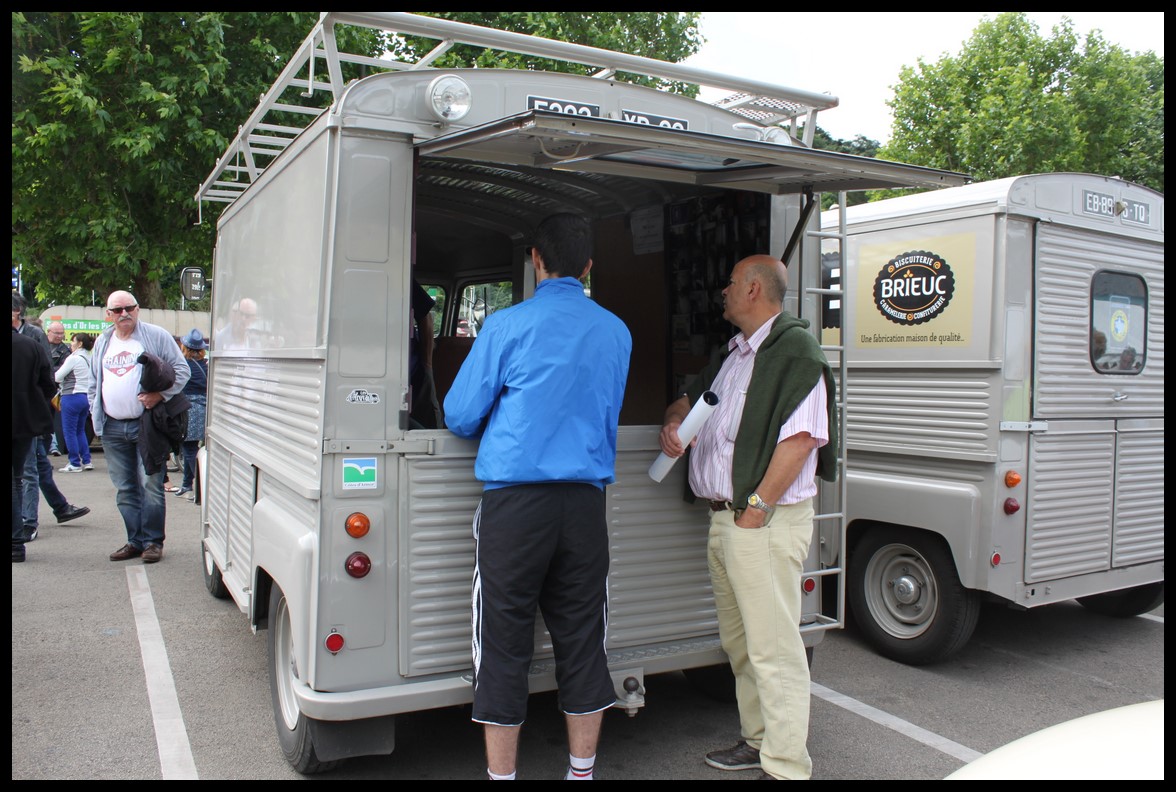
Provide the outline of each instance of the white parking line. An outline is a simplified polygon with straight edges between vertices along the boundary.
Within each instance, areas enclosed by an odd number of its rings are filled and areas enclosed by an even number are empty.
[[[141,651],[163,779],[196,780],[198,776],[187,735],[163,638],[156,614],[145,567],[140,564],[126,568],[131,603]]]
[[[822,699],[960,760],[966,763],[979,758],[982,754],[974,750],[908,722],[902,719],[847,696],[812,682],[811,687],[812,694]]]

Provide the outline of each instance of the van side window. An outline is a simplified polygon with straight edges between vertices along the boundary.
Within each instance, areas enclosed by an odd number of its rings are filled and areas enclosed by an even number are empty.
[[[513,301],[513,285],[511,281],[496,281],[484,283],[468,284],[463,287],[460,302],[457,307],[457,322],[454,335],[464,337],[476,337],[486,317],[495,311],[510,306]]]
[[[1146,355],[1147,289],[1144,280],[1138,275],[1100,270],[1092,278],[1091,297],[1090,355],[1094,369],[1100,373],[1115,374],[1137,374],[1144,368]]]

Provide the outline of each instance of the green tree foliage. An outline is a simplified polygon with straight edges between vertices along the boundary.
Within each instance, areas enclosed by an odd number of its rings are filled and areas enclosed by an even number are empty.
[[[632,11],[628,12],[418,12],[424,15],[579,44],[677,63],[697,52],[703,42],[697,26],[701,12]],[[510,68],[592,74],[599,69],[515,54],[509,54],[458,45],[436,61],[438,67]],[[433,47],[437,42],[409,36],[393,45],[393,53],[402,59],[414,61]],[[621,73],[622,79],[696,97],[699,86],[681,83],[640,79]]]
[[[166,293],[177,294],[179,267],[209,264],[213,224],[197,225],[196,188],[268,84],[317,19],[315,13],[12,12],[12,80],[13,262],[22,264],[27,282],[35,282],[38,301],[89,302],[91,289],[102,295],[119,288],[131,289],[146,307],[166,307]]]
[[[195,190],[318,19],[316,12],[12,12],[12,105],[13,263],[22,265],[26,283],[34,284],[36,302],[89,303],[92,289],[101,296],[118,287],[132,290],[145,307],[178,307],[178,271],[185,266],[209,266],[218,205],[205,205],[199,226]],[[697,13],[655,12],[612,13],[590,12],[462,12],[443,15],[461,21],[678,61],[698,49]],[[340,48],[375,56],[391,47],[408,56],[424,45],[420,40],[389,42],[369,29],[339,26]],[[550,64],[458,48],[438,64],[541,68]],[[364,67],[345,64],[344,79],[362,76]]]
[[[824,130],[818,126],[814,132],[813,148],[827,150],[871,158],[875,158],[881,144],[877,141],[859,134],[850,140],[833,138]],[[852,206],[866,202],[869,194],[865,191],[855,191],[847,193],[846,206]],[[822,210],[829,209],[837,200],[837,193],[822,193]]]
[[[877,152],[880,158],[964,172],[981,181],[1036,172],[1082,171],[1122,177],[1164,191],[1164,61],[1152,52],[1134,55],[1106,42],[1096,30],[1080,42],[1067,18],[1046,37],[1022,13],[1005,13],[981,23],[958,55],[902,69],[894,99],[888,103],[894,114],[891,141]]]

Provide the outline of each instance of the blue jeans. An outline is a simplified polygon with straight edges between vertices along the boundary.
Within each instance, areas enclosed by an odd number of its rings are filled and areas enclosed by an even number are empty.
[[[70,464],[76,467],[86,464],[91,464],[91,454],[85,431],[87,419],[89,415],[89,401],[86,393],[72,393],[61,398],[61,414],[62,430],[69,456]]]
[[[48,455],[48,435],[33,438],[26,459],[23,477],[22,517],[25,528],[30,533],[40,525],[38,516],[40,501],[39,490],[55,514],[60,514],[69,508],[70,504],[55,484],[52,465]]]
[[[116,504],[123,518],[127,533],[127,543],[141,550],[149,544],[164,545],[165,501],[163,483],[166,467],[150,477],[146,474],[138,448],[139,420],[122,420],[107,418],[101,436],[104,455],[111,480],[116,489]]]
[[[185,441],[182,445],[182,450],[184,461],[184,468],[181,488],[186,489],[193,488],[197,465],[197,456],[199,448],[199,441]]]
[[[14,558],[24,558],[25,554],[24,546],[28,535],[24,529],[22,504],[23,500],[25,458],[28,456],[28,451],[35,438],[28,437],[12,438],[12,502],[11,506],[12,518],[12,548]]]

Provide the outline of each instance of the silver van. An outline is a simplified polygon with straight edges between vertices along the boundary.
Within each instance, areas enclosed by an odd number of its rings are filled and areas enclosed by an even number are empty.
[[[961,184],[961,175],[810,149],[796,134],[813,133],[817,111],[836,105],[836,98],[727,77],[633,56],[401,13],[325,14],[198,191],[197,200],[228,203],[218,218],[213,283],[213,334],[206,443],[201,469],[204,576],[213,595],[232,598],[254,627],[268,632],[271,687],[279,741],[293,767],[310,774],[348,756],[392,752],[395,714],[471,701],[471,521],[482,490],[472,471],[477,445],[438,428],[420,428],[409,418],[409,306],[414,280],[437,300],[434,375],[442,400],[486,313],[532,294],[526,251],[536,224],[551,213],[571,210],[592,220],[597,241],[588,293],[628,324],[635,342],[618,439],[617,482],[606,491],[612,541],[608,651],[621,707],[633,714],[642,706],[645,674],[723,667],[705,557],[706,509],[686,503],[683,465],[658,484],[649,477],[664,408],[730,334],[716,299],[734,262],[751,252],[779,252],[819,290],[819,191]],[[405,34],[563,59],[600,68],[594,76],[491,69],[439,70],[339,53],[334,36],[336,24],[357,24]],[[843,514],[836,506],[818,521],[805,587],[805,637],[810,648],[841,621],[839,562]],[[615,71],[714,85],[742,92],[722,107],[619,81]],[[538,624],[531,690],[555,688],[550,641]],[[344,84],[341,68],[357,61],[382,72]],[[791,300],[800,312],[820,307],[819,295]]]

